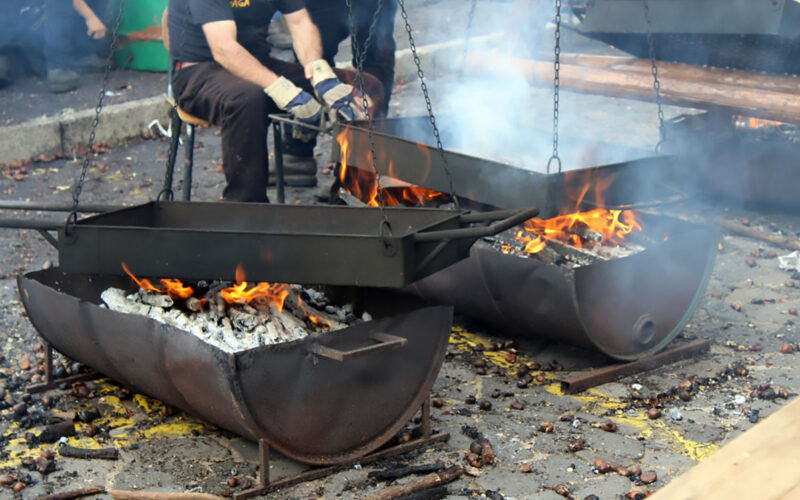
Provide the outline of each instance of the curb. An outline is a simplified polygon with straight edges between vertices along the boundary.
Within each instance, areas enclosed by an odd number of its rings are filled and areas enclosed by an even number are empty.
[[[40,154],[50,155],[58,153],[70,155],[74,149],[86,144],[95,116],[95,109],[89,109],[69,114],[31,120],[20,124],[0,128],[0,150],[3,154],[0,163],[28,160]],[[165,96],[156,96],[118,104],[108,105],[103,108],[94,141],[107,143],[112,146],[117,145],[131,138],[136,137],[147,131],[148,125],[154,118],[163,122],[168,119],[170,106]]]
[[[50,155],[58,153],[70,155],[74,149],[86,144],[95,115],[94,108],[78,112],[46,118],[37,118],[17,125],[0,127],[0,164],[27,160],[41,154]],[[96,135],[96,142],[104,142],[114,146],[148,131],[148,126],[155,118],[163,123],[168,123],[170,106],[165,96],[161,95],[103,107]],[[444,42],[417,47],[417,53],[426,76],[431,77],[445,76],[457,70],[460,64],[464,43],[463,39]],[[400,49],[395,53],[395,84],[417,80],[417,69],[411,49]],[[470,45],[490,42],[503,36],[501,32],[470,38]],[[340,68],[352,68],[349,62],[341,62],[335,65]]]

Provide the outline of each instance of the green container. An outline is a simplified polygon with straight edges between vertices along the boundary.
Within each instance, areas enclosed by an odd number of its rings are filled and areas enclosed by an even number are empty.
[[[118,67],[129,69],[165,72],[168,68],[169,57],[161,38],[161,17],[169,0],[136,0],[126,2],[120,25],[118,47],[115,53],[115,61]]]

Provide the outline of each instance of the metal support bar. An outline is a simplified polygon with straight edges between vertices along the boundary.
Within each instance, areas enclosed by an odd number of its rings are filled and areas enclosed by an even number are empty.
[[[72,203],[62,202],[64,203],[31,202],[15,200],[4,200],[0,202],[0,209],[34,211],[70,212],[73,208]],[[124,206],[118,205],[92,204],[82,204],[78,205],[78,211],[82,213],[99,213],[112,211],[124,208]]]
[[[183,201],[190,201],[191,197],[192,181],[193,153],[195,138],[195,126],[186,122],[186,136],[184,158]]]
[[[282,129],[283,127],[282,122],[276,120],[273,123],[273,133],[275,156],[275,163],[276,185],[278,203],[285,204],[284,175]]]
[[[710,341],[706,340],[697,340],[654,355],[647,356],[633,362],[612,365],[601,368],[579,375],[562,380],[561,385],[562,392],[566,394],[574,394],[599,385],[617,380],[623,377],[648,370],[698,354],[709,349]]]
[[[428,396],[423,402],[421,409],[421,424],[422,438],[426,439],[430,438],[431,433],[430,416],[430,396]]]
[[[386,448],[352,461],[327,467],[315,468],[299,474],[279,479],[275,481],[270,481],[269,472],[269,445],[263,440],[259,440],[259,449],[260,459],[258,477],[258,486],[234,494],[233,499],[240,500],[260,496],[282,488],[305,482],[319,479],[349,468],[354,464],[366,464],[431,446],[437,443],[449,441],[450,433],[444,433],[431,436],[430,421],[430,396],[423,403],[421,408],[422,420],[422,437],[418,439]]]
[[[101,377],[101,375],[95,371],[56,379],[53,378],[53,349],[51,344],[45,342],[45,380],[43,383],[29,386],[25,389],[27,393],[32,394],[46,391],[57,387],[63,383],[70,383],[91,380]]]
[[[49,243],[55,248],[58,249],[58,246],[59,247],[57,238],[55,237],[45,230],[41,229],[37,229],[36,231]]]

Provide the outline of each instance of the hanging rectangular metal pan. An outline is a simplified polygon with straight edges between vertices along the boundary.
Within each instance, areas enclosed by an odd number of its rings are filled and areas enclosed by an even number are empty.
[[[88,217],[60,229],[58,241],[60,266],[64,272],[87,274],[121,274],[123,262],[140,277],[191,279],[234,279],[238,265],[244,270],[246,280],[312,284],[394,287],[403,286],[467,257],[471,246],[476,239],[502,231],[536,215],[537,209],[506,210],[473,214],[462,211],[437,209],[385,208],[383,212],[392,227],[382,229],[382,213],[378,208],[362,207],[300,206],[235,203],[159,201]]]
[[[566,168],[578,162],[565,157],[565,172],[548,174],[446,149],[444,153],[452,178],[454,192],[460,197],[495,207],[537,206],[541,209],[540,217],[547,218],[557,215],[564,206],[574,207],[579,196],[587,206],[598,198],[594,186],[611,186],[603,195],[606,208],[632,208],[682,199],[683,195],[672,186],[679,185],[674,156],[657,155],[638,149],[571,138],[562,133],[565,152],[575,157],[578,150],[584,150],[587,157],[600,155],[606,163],[585,168]],[[375,167],[380,173],[416,185],[446,193],[451,191],[440,153],[431,144],[432,136],[427,117],[406,117],[378,120],[373,123],[372,141],[376,151]],[[371,171],[372,163],[368,161],[369,137],[367,126],[362,121],[339,125],[335,136],[348,142],[346,151],[334,140],[331,161],[341,163],[343,159],[349,166]],[[446,131],[457,128],[445,119],[440,125],[445,146],[456,142]],[[589,192],[584,192],[585,186],[590,186]],[[490,120],[486,127],[493,127]]]

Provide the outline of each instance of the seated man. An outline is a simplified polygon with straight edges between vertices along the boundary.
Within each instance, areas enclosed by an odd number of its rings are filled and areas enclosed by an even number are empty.
[[[236,201],[268,202],[266,191],[268,172],[267,149],[268,114],[282,111],[289,112],[296,120],[318,125],[324,111],[334,118],[349,120],[361,117],[361,111],[352,94],[353,88],[340,82],[345,75],[343,71],[335,71],[323,60],[319,31],[312,22],[302,0],[170,0],[168,22],[171,59],[177,62],[172,84],[177,103],[184,111],[221,126],[223,165],[226,181],[222,199]],[[267,41],[268,23],[277,9],[285,16],[300,64],[290,63],[271,58]],[[367,77],[364,87],[376,106],[382,106],[383,88],[376,79]],[[303,140],[312,140],[316,135],[301,127],[293,127],[294,136]]]

